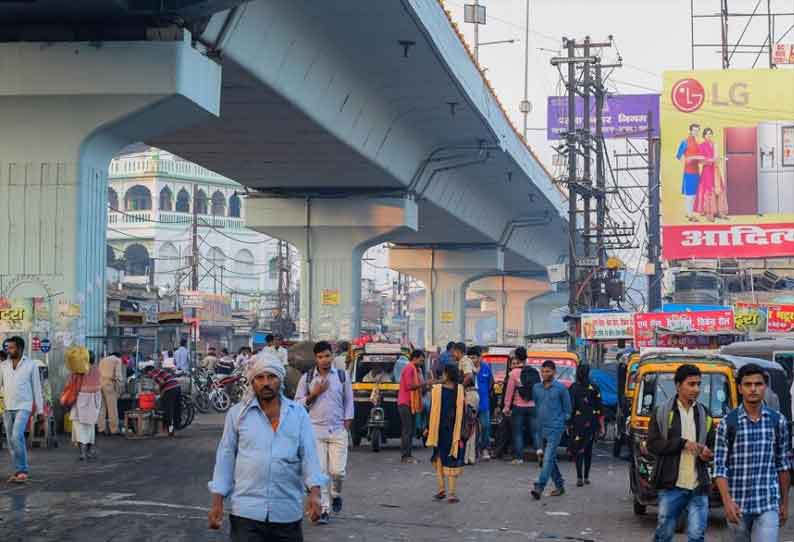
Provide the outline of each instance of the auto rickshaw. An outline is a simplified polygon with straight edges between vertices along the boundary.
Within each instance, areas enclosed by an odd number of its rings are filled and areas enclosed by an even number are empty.
[[[349,369],[354,398],[355,412],[351,433],[353,446],[360,446],[363,437],[370,439],[372,450],[377,453],[388,438],[399,438],[401,434],[401,426],[397,403],[399,388],[399,379],[405,366],[409,363],[410,351],[397,344],[379,343],[368,343],[354,350],[352,356],[353,360]]]
[[[779,363],[787,373],[789,381],[794,380],[794,339],[786,338],[771,338],[769,339],[755,340],[743,342],[739,342],[724,346],[720,350],[721,353],[746,357],[758,358]]]
[[[785,373],[779,364],[759,359],[691,351],[677,353],[655,353],[642,356],[637,374],[637,384],[631,410],[629,436],[633,451],[633,456],[629,474],[634,513],[638,515],[644,514],[648,506],[657,505],[657,493],[652,484],[655,458],[647,449],[648,427],[655,408],[676,394],[674,374],[681,364],[691,364],[700,368],[702,374],[701,393],[699,400],[708,410],[713,419],[714,428],[727,413],[738,406],[740,400],[736,383],[736,374],[741,367],[750,363],[759,364],[770,376],[770,387],[779,397],[782,403],[791,404]],[[715,507],[722,506],[716,486],[712,486],[710,506]]]
[[[539,372],[542,364],[545,360],[550,360],[554,362],[556,367],[556,379],[568,389],[575,382],[576,376],[576,370],[580,361],[578,355],[575,353],[564,351],[539,351],[533,350],[527,352],[527,364],[535,367]]]

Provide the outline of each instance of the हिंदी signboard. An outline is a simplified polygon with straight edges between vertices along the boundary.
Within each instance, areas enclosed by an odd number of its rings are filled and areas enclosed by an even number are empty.
[[[653,117],[652,136],[659,136],[659,104],[660,96],[656,94],[636,94],[634,95],[611,95],[606,97],[602,117],[602,132],[605,138],[648,138],[649,111]],[[567,97],[561,96],[549,96],[547,106],[547,138],[551,140],[563,139],[568,129],[568,108]],[[584,105],[582,97],[576,97],[576,129],[583,129],[584,117]],[[591,128],[595,130],[596,118],[596,110],[595,99],[591,98],[590,107]]]
[[[661,193],[663,233],[663,255],[666,260],[771,257],[794,256],[794,70],[749,69],[745,70],[710,70],[665,72],[661,106],[662,131],[661,142]]]

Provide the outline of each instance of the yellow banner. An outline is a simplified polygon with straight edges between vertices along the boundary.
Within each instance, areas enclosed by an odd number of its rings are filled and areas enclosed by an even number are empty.
[[[785,256],[794,254],[794,70],[710,70],[665,72],[661,106],[661,189],[664,253],[666,259]]]
[[[336,289],[322,289],[321,305],[340,305],[340,291]]]

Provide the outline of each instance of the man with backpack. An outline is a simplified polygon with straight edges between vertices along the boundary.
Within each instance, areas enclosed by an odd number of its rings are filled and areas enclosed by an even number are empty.
[[[658,491],[658,516],[654,542],[672,542],[678,517],[688,509],[688,538],[690,542],[703,541],[708,518],[710,482],[708,464],[713,455],[709,447],[713,445],[714,431],[711,418],[705,407],[698,402],[701,383],[701,373],[698,367],[690,364],[683,364],[677,368],[674,377],[677,395],[656,408],[649,424],[648,449],[656,458],[656,465],[652,482]]]
[[[321,487],[321,501],[322,509],[319,524],[328,524],[331,509],[335,513],[341,512],[343,503],[341,492],[346,469],[348,446],[348,434],[354,418],[353,392],[350,380],[345,372],[333,368],[333,356],[330,344],[324,340],[314,344],[314,353],[316,366],[302,376],[298,384],[295,398],[296,402],[305,406],[309,413],[313,426],[321,468],[324,474],[330,478],[330,489],[328,483]]]
[[[739,369],[737,378],[742,404],[723,418],[717,430],[715,450],[714,476],[725,510],[726,519],[736,542],[762,542],[778,540],[780,527],[786,522],[788,513],[788,495],[790,482],[789,467],[789,438],[787,422],[779,411],[769,408],[764,402],[766,387],[763,368],[750,362]]]
[[[505,416],[510,417],[513,442],[513,449],[514,455],[513,464],[523,464],[523,452],[526,441],[535,449],[540,447],[537,438],[535,404],[533,397],[533,389],[536,384],[540,383],[541,379],[537,369],[527,364],[527,353],[525,347],[517,347],[514,354],[518,367],[512,369],[509,376],[504,396],[504,405],[503,412]]]

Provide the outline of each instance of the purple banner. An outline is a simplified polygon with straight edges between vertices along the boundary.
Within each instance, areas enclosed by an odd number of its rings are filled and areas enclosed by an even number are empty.
[[[659,106],[660,94],[637,94],[635,95],[611,95],[606,98],[602,116],[604,138],[648,138],[648,116],[651,111],[653,118],[652,135],[659,136]],[[551,140],[563,139],[568,129],[568,106],[566,97],[550,96],[548,100],[547,119],[547,138]],[[583,128],[583,114],[584,106],[582,97],[576,97],[576,129]],[[591,129],[595,131],[595,98],[591,98],[590,109]]]

